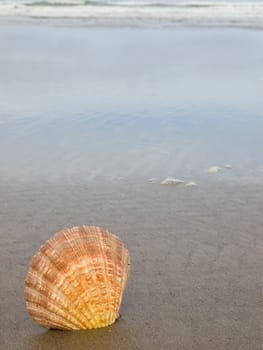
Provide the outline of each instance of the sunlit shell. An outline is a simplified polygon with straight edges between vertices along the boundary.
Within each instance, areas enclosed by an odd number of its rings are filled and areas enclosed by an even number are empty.
[[[63,230],[57,233],[42,246],[32,260],[25,282],[25,296],[27,309],[32,318],[41,325],[48,328],[61,329],[87,329],[104,327],[114,323],[119,316],[119,310],[126,285],[130,266],[130,259],[128,251],[118,237],[103,229],[98,227],[79,226]]]

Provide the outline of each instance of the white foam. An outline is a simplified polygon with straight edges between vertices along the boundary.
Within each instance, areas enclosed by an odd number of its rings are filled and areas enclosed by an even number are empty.
[[[132,5],[127,2],[121,5],[115,2],[114,6],[105,3],[99,6],[90,4],[84,5],[82,0],[49,0],[45,2],[28,4],[19,2],[0,2],[0,16],[5,17],[18,17],[56,19],[70,20],[71,19],[84,21],[88,24],[137,25],[157,24],[158,25],[175,25],[179,24],[200,25],[217,25],[250,26],[263,27],[263,3],[242,3],[203,2],[187,3],[178,3],[173,6],[166,5],[162,6],[153,5],[149,6],[139,6],[134,0]]]

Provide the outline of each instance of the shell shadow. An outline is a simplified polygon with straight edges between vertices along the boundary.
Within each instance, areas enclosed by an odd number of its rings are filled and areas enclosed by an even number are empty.
[[[24,350],[43,350],[47,349],[52,350],[58,350],[56,349],[66,350],[70,349],[79,350],[85,349],[102,350],[110,348],[117,349],[127,348],[137,350],[139,348],[136,342],[135,334],[130,333],[126,324],[123,322],[117,322],[111,326],[99,329],[79,331],[71,331],[49,330],[45,331],[42,333],[29,336],[24,340]]]

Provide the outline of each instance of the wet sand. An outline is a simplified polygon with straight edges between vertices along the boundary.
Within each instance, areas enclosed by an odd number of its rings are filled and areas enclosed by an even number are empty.
[[[0,58],[0,180],[32,182],[41,180],[57,182],[87,180],[102,177],[112,178],[127,177],[131,179],[171,176],[193,180],[213,165],[233,164],[233,178],[263,177],[262,135],[263,125],[262,111],[263,71],[263,39],[261,31],[222,28],[218,29],[194,28],[162,29],[57,27],[36,25],[2,25],[0,32],[1,53]]]
[[[218,182],[217,178],[213,177],[198,187],[192,188],[163,186],[149,183],[88,182],[76,185],[48,184],[0,186],[1,201],[0,206],[1,232],[0,257],[1,286],[0,297],[1,308],[0,327],[1,349],[23,350],[48,349],[140,349],[235,350],[261,350],[263,341],[263,275],[263,242],[262,238],[263,218],[262,214],[263,200],[262,185]],[[23,298],[24,278],[31,258],[40,245],[54,233],[64,227],[70,227],[77,224],[100,225],[119,235],[131,252],[131,275],[121,309],[121,319],[110,327],[98,330],[66,332],[45,330],[34,323],[26,312]]]
[[[104,349],[239,350],[262,350],[263,338],[263,231],[262,84],[263,41],[261,32],[243,30],[182,28],[175,30],[153,30],[93,28],[62,28],[37,25],[14,26],[2,24],[0,34],[1,53],[0,61],[0,104],[0,282],[0,349],[7,350]],[[35,324],[26,312],[23,293],[25,276],[32,256],[43,242],[60,229],[81,224],[102,226],[119,235],[131,252],[131,274],[121,310],[122,318],[113,326],[99,330],[72,332],[48,331]],[[182,184],[175,187],[159,185],[168,176],[196,182],[198,187],[187,188]],[[208,167],[232,164],[234,169],[224,169],[216,174],[207,174]],[[157,185],[147,182],[150,177],[158,177]]]

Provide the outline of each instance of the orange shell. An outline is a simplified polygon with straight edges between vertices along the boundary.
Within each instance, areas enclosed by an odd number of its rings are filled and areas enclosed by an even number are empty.
[[[129,274],[130,262],[129,253],[118,237],[103,229],[98,227],[79,226],[63,230],[57,233],[43,245],[32,259],[25,282],[25,296],[27,309],[32,318],[41,325],[48,328],[68,330],[73,329],[87,329],[104,327],[114,323],[119,316],[119,310]]]

